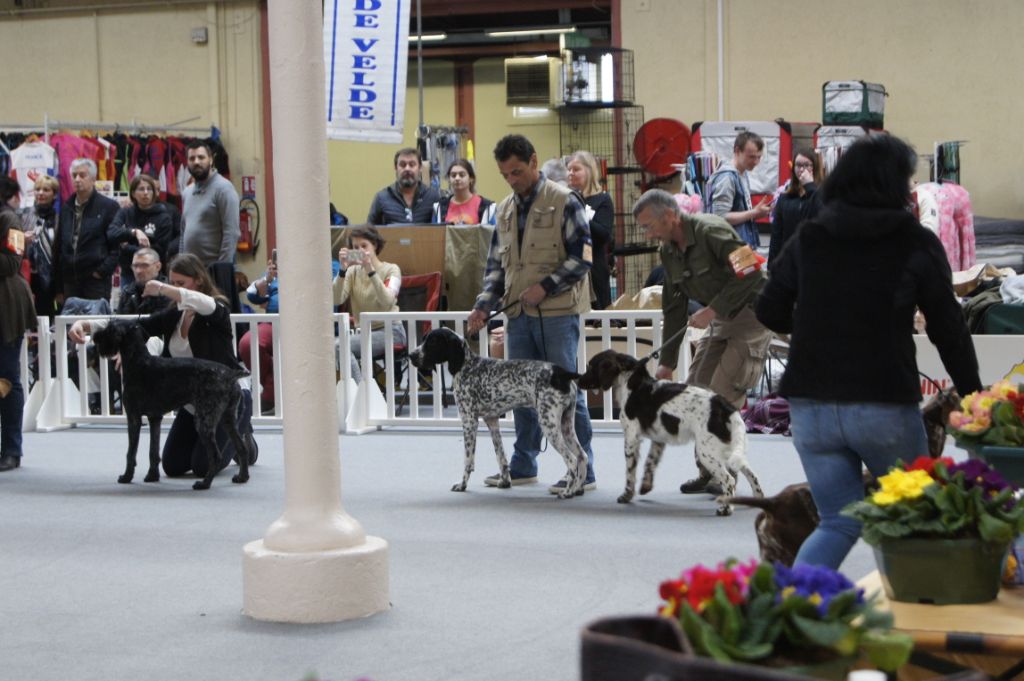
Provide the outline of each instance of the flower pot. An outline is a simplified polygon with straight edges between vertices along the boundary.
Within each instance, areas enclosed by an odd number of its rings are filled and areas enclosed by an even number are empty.
[[[808,678],[843,681],[852,666],[855,658],[833,658],[809,664],[799,664],[787,659],[787,666],[759,666],[738,663],[732,664],[696,656],[688,639],[676,620],[662,616],[607,617],[589,624],[581,633],[581,681],[647,681],[654,678],[670,681],[703,681],[707,679],[718,681],[804,681]],[[768,659],[766,663],[779,662]]]
[[[988,602],[995,599],[1000,587],[1001,567],[1008,548],[1007,544],[992,544],[975,538],[953,539],[905,538],[885,541],[873,549],[886,595],[890,600],[940,605]]]
[[[1024,447],[1010,447],[981,445],[973,447],[964,447],[969,453],[972,458],[980,458],[994,468],[1008,481],[1019,487],[1024,487]]]

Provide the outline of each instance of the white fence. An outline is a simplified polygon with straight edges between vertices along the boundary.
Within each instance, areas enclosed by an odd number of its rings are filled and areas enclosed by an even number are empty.
[[[421,376],[408,362],[406,352],[421,338],[424,327],[445,325],[464,335],[468,312],[366,313],[360,318],[360,335],[350,335],[348,314],[334,314],[334,321],[340,331],[333,340],[335,347],[339,423],[341,432],[360,433],[384,427],[456,427],[460,425],[450,392],[452,380],[445,366],[435,368],[432,376]],[[111,362],[88,360],[86,345],[74,347],[67,339],[67,330],[77,319],[94,319],[99,317],[56,317],[51,332],[44,317],[39,319],[38,342],[30,353],[29,343],[23,344],[21,366],[26,398],[24,429],[44,432],[84,424],[125,424],[125,419],[117,404],[111,404]],[[280,343],[280,317],[276,314],[232,314],[232,329],[237,338],[248,330],[254,332],[249,352],[255,425],[282,425],[286,387],[282,377]],[[661,311],[648,310],[627,312],[594,312],[583,316],[578,352],[579,372],[584,370],[587,358],[610,347],[635,356],[644,356],[662,344]],[[276,399],[273,410],[264,415],[259,380],[261,370],[256,328],[258,323],[273,325],[273,375]],[[384,322],[387,350],[382,358],[371,359],[369,328],[373,322]],[[607,393],[597,398],[590,396],[591,408],[601,407],[600,416],[594,419],[595,427],[614,425],[611,394]],[[350,376],[351,341],[361,339],[361,372],[364,378],[358,385]],[[409,346],[395,351],[392,324],[397,321],[405,325]],[[483,330],[473,348],[485,357],[490,354],[490,336]],[[87,391],[75,386],[86,386],[99,395],[98,413],[91,413]],[[77,374],[72,381],[69,349],[77,358]],[[683,352],[680,359],[687,361],[690,353]],[[678,372],[685,376],[685,363]]]

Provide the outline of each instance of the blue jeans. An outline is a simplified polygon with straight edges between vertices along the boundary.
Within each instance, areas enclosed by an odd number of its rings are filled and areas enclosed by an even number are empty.
[[[22,453],[22,426],[24,407],[24,394],[20,374],[20,354],[23,338],[19,337],[16,341],[9,343],[0,342],[0,377],[11,382],[11,392],[5,397],[0,399],[0,456],[20,457]]]
[[[802,545],[796,558],[796,564],[813,564],[838,569],[860,536],[861,523],[839,514],[846,505],[864,499],[863,464],[876,477],[883,475],[900,459],[908,463],[928,453],[927,440],[920,411],[917,404],[823,402],[807,399],[791,399],[790,412],[794,444],[799,454],[821,520],[817,528]]]
[[[565,315],[538,318],[522,314],[508,321],[505,336],[509,359],[530,359],[547,361],[573,372],[577,372],[577,349],[580,336],[580,321],[578,315]],[[535,410],[531,408],[518,408],[513,410],[516,434],[514,453],[510,462],[510,472],[513,478],[536,476],[538,470],[536,461],[540,448],[542,433]],[[593,482],[595,478],[593,467],[592,429],[586,402],[585,390],[578,390],[574,422],[577,437],[588,458],[586,482]]]

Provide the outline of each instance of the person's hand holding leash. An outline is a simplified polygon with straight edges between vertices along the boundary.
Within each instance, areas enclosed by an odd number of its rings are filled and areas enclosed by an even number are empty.
[[[479,309],[474,309],[468,318],[467,323],[467,332],[471,334],[475,333],[484,327],[489,316],[486,311]]]
[[[699,310],[689,317],[688,326],[698,329],[706,329],[716,317],[715,311],[711,307],[706,307]]]
[[[547,297],[547,293],[543,286],[539,283],[538,283],[531,286],[522,293],[520,297],[520,302],[525,305],[532,307],[538,307],[543,300]]]

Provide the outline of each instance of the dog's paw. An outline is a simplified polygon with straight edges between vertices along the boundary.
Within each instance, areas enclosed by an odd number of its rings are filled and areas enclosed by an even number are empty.
[[[160,479],[160,475],[158,471],[149,471],[145,477],[143,482],[149,483],[158,482]]]
[[[205,490],[210,487],[210,483],[208,483],[203,480],[197,480],[193,485],[193,490]]]
[[[649,482],[643,482],[639,488],[639,492],[641,495],[645,495],[649,493],[649,492],[653,490],[653,483]]]
[[[466,483],[462,482],[452,485],[451,491],[456,492],[465,492],[467,488]]]
[[[246,483],[249,479],[249,475],[247,473],[243,475],[243,474],[239,473],[232,477],[232,482],[238,484],[242,484]]]
[[[631,493],[623,493],[617,498],[617,502],[621,504],[626,504],[630,503],[634,495]]]
[[[130,484],[133,480],[133,474],[126,473],[118,477],[118,483],[123,484]]]
[[[557,496],[560,499],[571,499],[576,496],[583,496],[584,491],[581,487],[578,491],[574,492],[567,489],[558,493]]]
[[[719,507],[716,511],[716,516],[729,516],[733,514],[733,509],[731,505],[725,505]]]
[[[501,480],[497,486],[500,489],[510,489],[512,485],[510,479]]]

